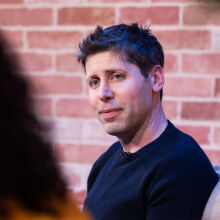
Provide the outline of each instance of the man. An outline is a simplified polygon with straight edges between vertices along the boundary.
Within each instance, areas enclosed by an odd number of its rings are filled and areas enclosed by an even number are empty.
[[[155,37],[151,34],[149,29],[145,29],[135,24],[128,25],[120,24],[103,29],[99,26],[79,45],[80,51],[78,58],[85,70],[89,93],[89,100],[104,128],[108,134],[116,136],[120,141],[114,144],[95,162],[88,179],[88,193],[84,205],[97,220],[142,220],[146,219],[153,220],[197,220],[201,219],[204,208],[211,192],[217,182],[218,178],[205,154],[194,140],[190,136],[183,133],[176,128],[166,118],[161,105],[162,95],[162,90],[164,83],[164,56],[162,47]]]

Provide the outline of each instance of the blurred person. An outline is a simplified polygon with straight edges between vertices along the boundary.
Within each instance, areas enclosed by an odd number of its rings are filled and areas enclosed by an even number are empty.
[[[85,210],[89,210],[96,220],[186,220],[201,220],[205,206],[210,195],[218,180],[218,176],[215,172],[208,158],[194,139],[178,129],[166,118],[162,106],[162,91],[165,79],[164,70],[164,53],[161,45],[148,28],[144,28],[135,24],[128,25],[124,24],[109,26],[104,29],[99,26],[82,41],[79,45],[78,61],[83,64],[89,93],[89,100],[106,132],[117,137],[119,141],[113,144],[94,164],[88,178],[87,195],[84,204]]]
[[[4,38],[2,33],[0,33],[0,129],[1,138],[0,157],[0,172],[1,176],[0,185],[0,219],[5,220],[86,220],[87,218],[81,214],[77,207],[75,202],[68,192],[66,183],[57,164],[56,157],[52,148],[48,133],[48,126],[37,118],[34,112],[32,99],[30,95],[30,90],[28,82],[22,73],[22,69],[19,64],[16,56]]]

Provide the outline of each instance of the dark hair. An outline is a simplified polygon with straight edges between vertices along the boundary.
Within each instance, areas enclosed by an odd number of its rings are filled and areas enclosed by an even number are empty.
[[[48,135],[49,127],[37,118],[33,110],[33,106],[29,85],[26,78],[21,74],[22,70],[18,62],[14,51],[9,46],[5,40],[2,33],[0,33],[0,120],[0,132],[1,136],[0,159],[0,173],[1,177],[0,186],[0,216],[7,214],[7,208],[4,207],[4,201],[11,199],[19,202],[21,205],[29,210],[43,212],[54,213],[55,211],[50,206],[50,200],[57,199],[64,199],[66,196],[66,184],[58,168],[57,161],[52,148]]]
[[[109,51],[117,53],[123,56],[125,60],[138,66],[142,74],[147,77],[149,72],[153,66],[157,65],[164,66],[164,55],[163,50],[161,44],[157,40],[155,36],[151,34],[150,28],[144,28],[136,23],[129,25],[124,24],[114,25],[104,29],[98,25],[94,32],[87,36],[79,45],[78,61],[81,62],[85,70],[86,60],[88,56],[96,54],[100,52]],[[160,97],[162,100],[162,89],[160,92]]]

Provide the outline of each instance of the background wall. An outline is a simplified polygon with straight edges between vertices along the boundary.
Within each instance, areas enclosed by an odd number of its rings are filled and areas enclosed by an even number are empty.
[[[92,164],[96,159],[116,138],[106,135],[89,106],[83,71],[74,57],[79,40],[93,30],[97,24],[104,26],[112,25],[121,22],[129,23],[136,22],[143,24],[151,24],[151,28],[164,47],[165,53],[166,84],[164,90],[164,99],[163,103],[167,116],[176,125],[193,136],[201,145],[213,163],[220,165],[220,4],[216,1],[180,0],[40,0],[0,0],[0,25],[20,55],[27,74],[33,83],[33,91],[40,116],[54,123],[54,131],[53,135],[56,149],[60,155],[61,165],[68,180],[70,189],[74,191],[78,199],[82,201],[85,195],[86,180]]]

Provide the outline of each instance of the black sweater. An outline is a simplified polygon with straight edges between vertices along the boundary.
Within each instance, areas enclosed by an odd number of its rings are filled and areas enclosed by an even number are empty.
[[[164,132],[155,140],[134,153],[130,154],[124,153],[119,142],[114,144],[97,160],[92,169],[88,179],[88,193],[84,205],[96,220],[196,220],[200,220],[202,216],[205,205],[211,192],[218,180],[218,176],[214,171],[210,162],[198,144],[189,136],[183,133],[176,128],[168,121],[168,125]]]

